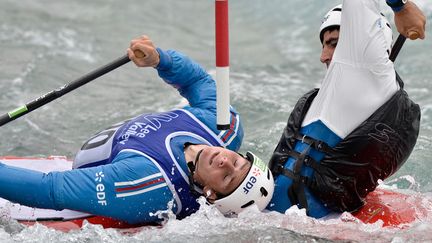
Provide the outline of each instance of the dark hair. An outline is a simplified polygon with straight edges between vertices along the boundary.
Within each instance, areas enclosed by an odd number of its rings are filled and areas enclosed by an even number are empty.
[[[340,25],[331,25],[333,26],[329,26],[323,29],[320,33],[320,37],[321,43],[323,43],[324,33],[328,31],[331,32],[335,30],[339,30],[338,31],[340,30]]]

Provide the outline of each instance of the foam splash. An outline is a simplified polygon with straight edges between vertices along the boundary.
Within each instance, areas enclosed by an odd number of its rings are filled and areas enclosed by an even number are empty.
[[[422,194],[422,218],[404,228],[382,227],[383,223],[379,221],[373,224],[364,224],[348,213],[322,219],[316,219],[306,216],[305,210],[292,207],[283,214],[275,212],[260,212],[255,208],[251,207],[241,213],[237,217],[227,218],[222,215],[214,205],[208,205],[203,197],[199,198],[200,210],[192,215],[182,220],[177,220],[172,213],[173,201],[169,206],[169,210],[154,214],[160,215],[164,222],[162,227],[151,226],[139,229],[135,232],[110,229],[104,229],[99,225],[85,223],[81,230],[72,231],[65,233],[51,229],[39,224],[32,226],[26,227],[7,217],[1,217],[0,224],[0,242],[35,242],[35,234],[38,241],[67,242],[131,242],[212,242],[230,241],[253,242],[275,242],[302,241],[324,242],[336,240],[367,242],[395,242],[432,241],[430,233],[432,229],[432,198]],[[408,200],[419,200],[418,193],[414,193]],[[7,211],[3,211],[7,215]]]

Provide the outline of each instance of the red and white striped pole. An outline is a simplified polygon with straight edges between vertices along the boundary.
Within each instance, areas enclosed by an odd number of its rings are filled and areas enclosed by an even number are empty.
[[[216,59],[216,78],[217,100],[217,130],[228,130],[230,127],[230,97],[229,74],[229,38],[228,5],[228,0],[215,0],[215,37]]]

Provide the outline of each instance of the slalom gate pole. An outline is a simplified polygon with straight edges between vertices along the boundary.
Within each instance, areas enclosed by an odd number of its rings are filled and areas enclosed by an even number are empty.
[[[229,74],[229,31],[228,0],[215,0],[215,37],[216,59],[216,78],[217,100],[217,130],[228,130],[230,127],[230,97]]]

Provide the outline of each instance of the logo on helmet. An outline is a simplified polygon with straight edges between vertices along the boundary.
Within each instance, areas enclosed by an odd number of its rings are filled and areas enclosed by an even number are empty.
[[[259,175],[260,177],[261,173],[259,169],[258,168],[254,168],[252,172],[253,175],[258,177]]]
[[[265,173],[267,170],[267,166],[262,160],[257,157],[256,156],[253,162],[253,164],[263,171]]]
[[[249,179],[249,180],[243,188],[243,192],[246,194],[250,193],[249,192],[254,186],[257,181],[256,177],[255,176],[251,176]]]
[[[330,16],[330,14],[326,15],[323,19],[321,23],[323,23],[327,21]]]

